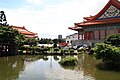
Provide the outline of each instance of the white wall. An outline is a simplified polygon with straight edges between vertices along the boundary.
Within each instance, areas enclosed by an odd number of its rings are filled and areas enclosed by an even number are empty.
[[[69,42],[68,46],[69,45],[71,45],[71,41],[79,40],[78,39],[78,34],[76,33],[71,35],[66,36],[66,43]]]

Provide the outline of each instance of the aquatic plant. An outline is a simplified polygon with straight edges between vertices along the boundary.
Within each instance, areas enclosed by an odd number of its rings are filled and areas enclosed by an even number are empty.
[[[60,62],[59,63],[63,66],[73,66],[77,65],[78,61],[78,59],[72,56],[66,58],[62,58]]]

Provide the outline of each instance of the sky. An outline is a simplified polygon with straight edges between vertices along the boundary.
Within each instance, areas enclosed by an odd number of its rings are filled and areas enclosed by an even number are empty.
[[[67,35],[69,35],[74,33],[78,33],[75,31],[71,31],[73,30],[68,29],[68,27],[74,27],[74,23],[82,22],[83,21],[83,17],[88,17],[91,15],[95,15],[106,5],[109,0],[1,0],[0,5],[0,10],[5,12],[8,24],[11,25],[18,26],[20,27],[25,26],[28,30],[33,32],[38,33],[39,38],[51,38],[53,39],[58,37],[58,35],[62,35],[64,39]]]

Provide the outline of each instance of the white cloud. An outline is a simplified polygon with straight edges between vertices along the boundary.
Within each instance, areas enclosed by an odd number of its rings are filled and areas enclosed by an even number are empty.
[[[35,10],[31,8],[25,7],[17,9],[13,9],[9,10],[10,9],[5,9],[5,12],[7,16],[8,23],[13,25],[22,26],[26,26],[27,29],[31,31],[36,32],[38,33],[40,38],[42,37],[57,38],[57,35],[62,34],[65,38],[65,36],[75,32],[76,31],[68,30],[68,27],[71,27],[75,25],[73,24],[79,22],[83,21],[83,17],[87,17],[88,16],[97,14],[105,5],[109,0],[83,0],[85,1],[77,0],[69,0],[69,1],[62,4],[57,5],[50,5],[44,6],[44,9],[42,10]],[[31,1],[42,1],[40,0],[28,0]]]
[[[28,0],[26,1],[32,4],[39,5],[40,5],[45,1],[43,0]]]

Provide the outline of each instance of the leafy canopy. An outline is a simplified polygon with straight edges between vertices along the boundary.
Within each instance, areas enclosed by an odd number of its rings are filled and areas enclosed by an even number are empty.
[[[112,46],[117,46],[118,47],[119,46],[120,48],[120,34],[114,34],[109,36],[105,39],[104,43],[114,45]]]
[[[20,45],[21,43],[24,39],[24,35],[21,34],[16,30],[8,26],[0,26],[0,43],[7,44],[11,44]]]

